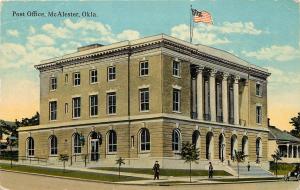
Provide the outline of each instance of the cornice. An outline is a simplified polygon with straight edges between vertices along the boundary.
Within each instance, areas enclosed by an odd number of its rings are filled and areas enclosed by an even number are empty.
[[[157,36],[139,39],[140,40],[127,41],[98,48],[93,49],[89,51],[78,52],[60,57],[44,61],[40,64],[34,67],[42,72],[48,70],[59,68],[62,68],[69,65],[73,65],[80,64],[85,62],[98,60],[113,57],[119,56],[127,54],[129,56],[133,54],[145,51],[158,48],[165,48],[179,53],[187,56],[191,58],[198,59],[210,63],[231,69],[241,72],[249,74],[259,78],[265,79],[271,74],[267,70],[251,64],[246,64],[244,60],[242,63],[233,62],[210,54],[202,52],[196,45],[171,37],[165,35]],[[211,48],[210,51],[221,51],[221,50]],[[233,56],[230,53],[222,51],[224,54]]]

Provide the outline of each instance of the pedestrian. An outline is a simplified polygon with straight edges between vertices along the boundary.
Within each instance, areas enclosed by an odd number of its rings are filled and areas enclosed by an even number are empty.
[[[249,161],[247,167],[249,173],[250,170],[250,163]]]
[[[208,170],[209,178],[213,178],[213,167],[211,162],[209,162],[209,166]]]
[[[160,166],[157,160],[154,165],[152,171],[153,169],[154,175],[154,181],[155,179],[159,180],[159,179]]]

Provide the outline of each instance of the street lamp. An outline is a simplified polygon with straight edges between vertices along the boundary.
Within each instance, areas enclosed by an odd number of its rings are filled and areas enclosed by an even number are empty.
[[[7,139],[7,144],[10,148],[10,159],[11,163],[10,166],[12,169],[12,159],[13,161],[12,152],[12,147],[16,144],[17,138],[13,136],[9,137]]]

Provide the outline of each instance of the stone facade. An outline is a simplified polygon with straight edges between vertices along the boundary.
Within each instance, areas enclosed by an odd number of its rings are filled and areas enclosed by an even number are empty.
[[[113,166],[117,157],[125,157],[127,167],[152,167],[154,160],[159,160],[163,168],[186,167],[178,155],[182,142],[192,141],[193,134],[197,131],[197,146],[200,150],[200,164],[195,167],[205,168],[208,161],[215,162],[217,168],[231,162],[231,156],[234,149],[244,151],[248,161],[266,166],[268,133],[267,122],[267,78],[270,74],[265,70],[247,63],[229,53],[203,46],[198,46],[164,35],[160,35],[141,39],[104,46],[97,46],[55,59],[47,60],[36,66],[40,73],[40,126],[24,127],[19,130],[19,155],[23,158],[43,158],[53,163],[57,162],[56,157],[60,154],[67,154],[71,157],[70,164],[75,164],[85,158],[89,164],[100,166]],[[116,114],[108,114],[108,101],[107,94],[111,92],[116,92]],[[141,89],[149,89],[149,109],[141,112]],[[97,108],[98,114],[92,116],[90,109],[90,95],[97,95],[98,99]],[[72,98],[80,96],[80,117],[75,119]],[[74,153],[74,134],[80,134],[81,153]],[[116,79],[109,82],[107,73],[110,66],[116,67]],[[174,111],[174,88],[180,92],[179,109]],[[140,62],[148,62],[148,73],[145,77],[140,75]],[[149,132],[149,144],[149,149],[143,150],[144,128]],[[91,70],[97,70],[97,82],[92,84],[90,77]],[[74,76],[76,72],[80,73],[80,86],[74,86]],[[55,108],[55,117],[50,114],[50,103],[54,101],[58,104]],[[111,131],[115,131],[117,141],[113,143],[109,142]],[[174,76],[174,62],[179,63],[179,76]],[[56,78],[56,87],[51,90],[51,78]],[[174,143],[174,129],[180,135]],[[116,144],[116,151],[109,151],[113,144]],[[28,139],[34,139],[34,148],[30,143]],[[96,151],[94,145],[92,139],[97,140]],[[55,135],[57,142],[51,140]],[[57,149],[53,153],[50,147]],[[257,94],[258,83],[260,94]],[[94,157],[95,150],[98,156]],[[28,151],[34,149],[34,153]]]

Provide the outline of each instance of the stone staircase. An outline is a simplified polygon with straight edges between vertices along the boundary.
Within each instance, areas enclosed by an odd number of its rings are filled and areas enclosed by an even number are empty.
[[[255,165],[251,165],[250,170],[249,172],[247,166],[248,165],[243,165],[242,163],[239,167],[239,175],[243,177],[274,177],[274,175],[268,171],[264,169],[259,166]],[[236,165],[231,165],[231,167],[237,174],[238,170],[238,169]]]

